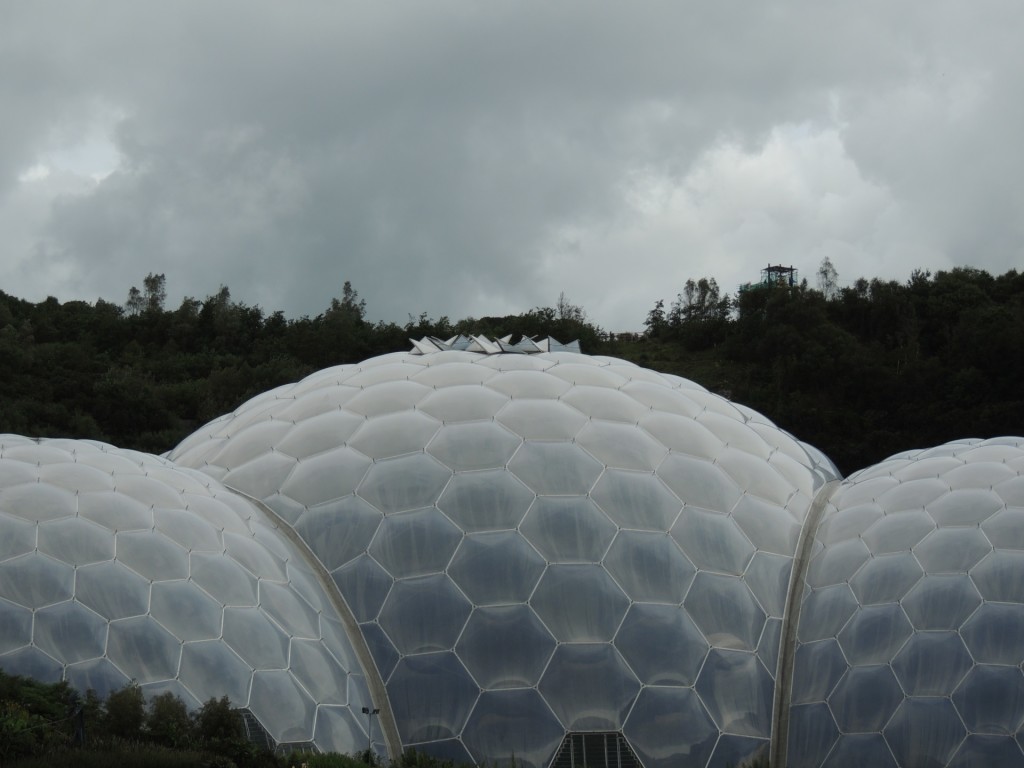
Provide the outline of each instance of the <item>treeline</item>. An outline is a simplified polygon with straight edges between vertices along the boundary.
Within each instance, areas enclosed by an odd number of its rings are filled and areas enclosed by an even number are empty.
[[[933,274],[916,270],[905,282],[859,279],[848,287],[838,287],[835,270],[826,260],[818,273],[818,285],[757,285],[724,297],[713,280],[689,281],[668,310],[659,301],[647,317],[648,341],[635,347],[635,357],[650,366],[689,377],[763,413],[801,439],[825,451],[846,475],[899,451],[932,446],[955,438],[1024,435],[1024,277],[1015,270],[996,277],[976,268],[958,268]]]
[[[366,750],[356,755],[306,752],[272,752],[267,744],[260,746],[247,738],[242,714],[226,697],[212,698],[191,713],[181,699],[168,692],[146,698],[138,684],[132,683],[102,698],[91,690],[81,694],[65,682],[45,683],[0,671],[0,768],[106,768],[112,764],[126,768],[289,768],[300,765],[310,768],[465,768],[412,750],[385,764],[376,753]]]
[[[551,335],[561,339],[580,339],[584,346],[597,347],[600,330],[588,322],[582,309],[561,297],[555,307],[539,307],[516,316],[452,320],[410,316],[406,324],[368,322],[364,302],[348,282],[326,310],[315,317],[293,319],[233,300],[227,286],[202,300],[188,297],[175,309],[165,309],[165,276],[148,274],[142,291],[133,287],[124,306],[99,299],[95,304],[79,301],[61,302],[53,297],[34,304],[0,292],[0,354],[5,372],[0,378],[0,431],[33,436],[91,438],[154,453],[166,452],[203,423],[233,409],[252,396],[325,367],[410,348],[408,338],[432,335],[446,338],[459,333]]]
[[[564,342],[579,339],[584,352],[618,356],[661,371],[679,374],[759,411],[801,439],[825,451],[846,474],[899,451],[931,446],[951,439],[1024,433],[1024,277],[1015,270],[997,276],[972,268],[913,273],[905,282],[862,279],[840,288],[835,268],[825,261],[818,273],[818,285],[756,284],[729,296],[710,277],[687,281],[668,306],[661,300],[647,313],[645,333],[612,338],[589,320],[584,310],[561,296],[554,307],[538,307],[517,315],[452,320],[410,315],[406,324],[367,321],[365,303],[348,282],[321,315],[293,319],[233,300],[226,286],[202,300],[187,297],[176,309],[165,308],[165,276],[148,274],[141,290],[132,288],[125,304],[46,301],[34,304],[0,292],[0,349],[6,373],[0,379],[0,431],[36,436],[85,437],[161,454],[203,423],[235,408],[245,399],[324,367],[409,348],[408,337],[466,334],[552,336]]]

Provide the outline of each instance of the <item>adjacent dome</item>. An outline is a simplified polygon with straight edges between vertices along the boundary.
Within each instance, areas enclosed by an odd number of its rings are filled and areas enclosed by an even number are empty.
[[[315,742],[322,747],[349,752],[353,740],[367,740],[360,711],[370,700],[357,657],[333,603],[307,558],[253,504],[207,477],[160,458],[81,440],[39,440],[0,435],[0,668],[45,681],[67,680],[77,688],[105,694],[135,680],[147,695],[171,691],[192,708],[212,697],[229,696],[235,706],[249,708],[277,742]]]
[[[1021,728],[1024,717],[1024,460],[1024,439],[954,442],[928,450],[900,454],[848,478],[831,498],[817,531],[807,575],[796,644],[788,764],[793,767],[1024,765]]]

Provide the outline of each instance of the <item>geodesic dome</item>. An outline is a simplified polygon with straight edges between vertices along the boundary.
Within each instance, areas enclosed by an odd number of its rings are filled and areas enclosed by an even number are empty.
[[[325,370],[254,399],[231,414],[200,429],[169,455],[176,462],[195,467],[264,502],[298,533],[330,571],[373,655],[385,722],[392,717],[402,746],[457,760],[504,760],[512,754],[525,765],[546,766],[571,734],[622,734],[646,767],[734,763],[766,750],[771,728],[779,643],[790,573],[802,525],[818,489],[836,474],[831,463],[761,417],[679,377],[659,374],[623,361],[562,351],[510,355],[423,346],[416,350]]]
[[[352,740],[367,740],[361,709],[370,699],[352,643],[310,560],[255,505],[206,476],[156,457],[83,440],[40,440],[0,435],[0,669],[50,682],[66,679],[79,690],[93,689],[103,695],[134,680],[147,695],[172,691],[192,709],[211,697],[229,696],[234,706],[248,708],[277,742],[315,742],[328,749],[350,750]]]
[[[1024,462],[1024,439],[1009,438],[957,442],[930,449],[900,454],[849,477],[833,495],[818,526],[806,578],[795,653],[788,765],[798,768],[861,766],[1015,766],[1024,764],[1021,727],[1024,717]]]

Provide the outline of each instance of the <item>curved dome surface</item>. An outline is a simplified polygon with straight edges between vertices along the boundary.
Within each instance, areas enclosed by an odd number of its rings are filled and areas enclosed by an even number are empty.
[[[844,481],[827,506],[816,534],[799,621],[793,682],[788,765],[795,767],[1023,765],[1024,678],[1024,439],[953,442],[936,448],[897,455]]]
[[[277,742],[315,742],[327,749],[352,752],[367,741],[360,709],[370,701],[365,680],[340,618],[310,563],[257,506],[203,474],[174,465],[165,459],[83,440],[35,440],[5,434],[0,437],[0,669],[46,681],[65,679],[81,690],[93,688],[103,695],[134,680],[148,696],[170,690],[192,709],[211,697],[229,696],[235,706],[248,708]]]
[[[659,374],[617,359],[564,352],[491,355],[449,349],[428,354],[398,353],[318,372],[297,383],[272,390],[199,430],[168,455],[262,501],[299,534],[331,574],[370,648],[379,678],[403,745],[455,760],[500,761],[512,754],[525,765],[547,766],[568,733],[621,732],[646,767],[737,763],[768,748],[785,598],[801,529],[817,491],[837,474],[824,455],[799,443],[759,414],[731,403],[680,377]]]

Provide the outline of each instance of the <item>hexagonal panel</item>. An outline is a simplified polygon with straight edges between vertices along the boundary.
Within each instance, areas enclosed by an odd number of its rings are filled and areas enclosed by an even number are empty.
[[[286,579],[284,553],[275,553],[268,548],[265,543],[252,536],[241,536],[237,534],[224,534],[224,550],[230,558],[241,565],[258,579],[271,579],[282,582]]]
[[[809,642],[836,636],[858,609],[858,603],[848,584],[839,584],[823,588],[811,590],[805,597],[800,616],[798,635],[801,642]]]
[[[976,587],[967,575],[929,575],[915,585],[902,602],[905,611],[917,629],[939,630],[944,629],[956,629],[975,611],[982,601]]]
[[[73,663],[104,656],[107,643],[107,622],[100,616],[74,601],[68,601],[37,610],[34,617],[33,644],[51,656],[67,664]]]
[[[69,565],[40,554],[28,554],[0,563],[0,597],[28,608],[35,608],[68,600],[73,595],[74,571]]]
[[[291,641],[290,664],[290,672],[306,690],[317,704],[342,705],[347,703],[346,671],[328,651],[320,641],[297,639]]]
[[[935,697],[905,698],[884,730],[884,735],[899,765],[923,764],[946,765],[966,733],[949,699]]]
[[[792,562],[792,558],[758,551],[751,561],[743,577],[744,582],[769,616],[779,617],[783,615],[787,598]]]
[[[553,565],[548,567],[530,601],[534,609],[555,637],[562,642],[583,642],[606,641],[612,638],[629,605],[629,601],[603,568],[597,565]]]
[[[990,554],[971,570],[970,575],[983,598],[988,601],[1012,603],[1024,603],[1024,579],[1020,578],[1024,570],[1024,552],[1016,551],[995,551]]]
[[[379,622],[400,653],[405,655],[452,649],[471,611],[471,605],[446,575],[438,575],[396,581],[381,611]]]
[[[578,383],[559,399],[569,404],[594,420],[625,423],[632,429],[639,418],[649,413],[649,408],[619,390],[605,386],[592,386]],[[557,376],[559,368],[552,371]]]
[[[815,533],[816,538],[828,547],[850,538],[855,538],[871,528],[873,524],[883,518],[884,512],[878,504],[871,502],[864,502],[837,509],[832,509],[822,521]],[[899,515],[892,515],[891,519],[898,519]]]
[[[301,458],[289,475],[279,487],[280,493],[294,500],[301,505],[309,507],[351,494],[363,478],[372,463],[371,459],[347,446],[341,445],[310,457]]]
[[[1020,550],[1024,549],[1024,508],[1017,507],[1004,509],[998,512],[981,524],[981,528],[992,542],[996,542],[1000,549],[1009,549]]]
[[[851,539],[821,550],[812,560],[807,572],[807,584],[813,588],[818,588],[842,583],[849,580],[863,564],[870,559],[871,555],[862,539]]]
[[[510,473],[502,470],[456,473],[437,502],[437,506],[467,533],[492,530],[513,529],[518,526],[535,497],[534,493]]]
[[[588,644],[573,644],[558,645],[539,685],[539,690],[566,730],[617,730],[621,728],[640,686],[611,645],[602,643]]]
[[[36,546],[36,540],[37,524],[33,521],[29,521],[0,512],[0,561],[19,556],[33,551]]]
[[[685,608],[712,647],[754,651],[766,620],[765,613],[757,603],[743,581],[735,577],[703,572],[698,572],[684,602]]]
[[[685,596],[696,570],[671,538],[667,534],[641,531],[620,531],[604,560],[605,566],[632,601],[680,603]]]
[[[0,599],[0,655],[4,654],[30,644],[32,637],[32,612],[28,608]]]
[[[991,551],[992,547],[984,533],[979,528],[942,528],[931,533],[915,548],[914,553],[926,571],[930,573],[963,573],[970,569]]]
[[[451,477],[451,471],[428,455],[421,453],[377,462],[370,467],[357,491],[359,495],[385,514],[432,506]]]
[[[1012,737],[970,734],[959,747],[953,759],[949,764],[950,768],[971,768],[971,766],[1000,766],[1019,765],[1024,758],[1024,753],[1019,745]]]
[[[310,740],[313,735],[313,727],[316,704],[288,672],[258,670],[253,674],[249,708],[277,742],[301,742]]]
[[[1011,604],[985,603],[964,624],[960,632],[968,649],[976,662],[985,663],[1017,665],[1024,656],[1024,604]]]
[[[770,735],[772,702],[774,685],[770,675],[754,654],[713,648],[709,654],[696,683],[696,690],[709,714],[722,731],[730,734],[765,738]]]
[[[462,738],[477,762],[492,762],[496,755],[514,755],[516,761],[526,768],[546,768],[562,739],[564,732],[554,715],[544,702],[536,690],[514,690],[510,691],[486,691],[482,694],[467,723]]]
[[[788,748],[792,761],[789,765],[798,766],[802,765],[813,766],[821,765],[839,736],[839,732],[826,704],[818,703],[799,706],[793,706],[790,712]]]
[[[280,669],[287,668],[288,640],[282,630],[273,624],[261,610],[254,608],[243,608],[229,607],[224,610],[223,640],[244,660],[255,669]]]
[[[447,387],[436,390],[418,404],[417,409],[447,424],[477,420],[490,419],[509,401],[509,397],[485,386],[467,384]]]
[[[732,513],[733,518],[753,545],[760,550],[782,555],[791,556],[795,554],[800,531],[800,525],[787,510],[782,507],[750,495],[744,495],[737,504]]]
[[[635,603],[629,609],[615,638],[615,646],[643,684],[650,686],[679,685],[692,685],[709,649],[708,644],[684,609],[679,606]]]
[[[538,495],[576,495],[588,493],[604,469],[603,465],[572,443],[539,442],[525,441],[508,465],[509,469],[529,488]]]
[[[347,445],[374,460],[379,460],[422,451],[432,438],[443,427],[439,421],[418,411],[411,411],[370,418],[348,441]]]
[[[189,574],[189,556],[185,549],[164,536],[147,532],[117,533],[116,551],[117,559],[151,581],[178,579],[187,578]]]
[[[181,651],[181,642],[150,617],[135,617],[116,621],[110,623],[107,654],[111,661],[130,678],[142,683],[171,679],[177,675]]]
[[[360,630],[366,642],[382,680],[386,682],[394,670],[399,660],[400,656],[393,644],[379,624],[372,622],[360,624]]]
[[[522,442],[521,438],[513,434],[494,421],[482,421],[444,426],[426,446],[425,450],[454,471],[464,471],[503,468],[511,458]]]
[[[980,524],[1004,508],[1004,501],[994,492],[982,487],[972,487],[947,493],[940,498],[926,505],[927,510],[938,525],[959,526],[967,526]],[[970,467],[969,470],[976,472],[979,467]],[[972,481],[981,485],[979,477]]]
[[[906,695],[919,696],[948,696],[971,667],[973,662],[957,632],[939,631],[935,632],[917,632],[907,642],[892,662],[892,666]]]
[[[290,474],[295,470],[299,463],[297,459],[285,453],[272,449],[241,465],[231,469],[218,478],[226,485],[235,488],[245,488],[248,495],[258,499],[265,499],[278,492]]]
[[[583,413],[556,400],[529,399],[525,397],[516,397],[500,410],[495,418],[514,433],[528,440],[571,440],[587,422],[587,418]]]
[[[1024,675],[1019,667],[988,665],[977,665],[971,670],[953,695],[953,702],[968,730],[973,733],[1016,735],[1024,721]]]
[[[469,620],[455,650],[480,687],[486,690],[535,686],[556,644],[554,639],[530,608],[524,604],[475,609]]]
[[[897,764],[887,743],[881,734],[850,734],[840,735],[828,758],[826,765],[830,768],[863,768],[867,766],[874,768],[897,768]]]
[[[828,700],[828,705],[841,731],[845,733],[856,733],[880,731],[892,715],[904,696],[891,669],[885,665],[851,667],[835,687]]]
[[[678,516],[682,506],[680,501],[655,474],[609,469],[604,472],[591,493],[591,497],[613,521],[623,528],[662,531],[668,531]]]
[[[897,601],[903,597],[923,575],[921,567],[913,555],[909,553],[897,553],[870,558],[849,582],[861,605],[877,604]]]
[[[253,670],[221,640],[210,640],[183,644],[179,675],[179,679],[200,702],[227,695],[234,706],[246,706],[249,700],[249,691]]]
[[[366,551],[383,518],[383,514],[367,502],[354,494],[313,507],[302,513],[295,526],[295,530],[329,570],[340,567]]]
[[[645,768],[671,768],[682,765],[704,765],[711,753],[718,737],[718,730],[693,690],[686,688],[644,688],[639,694],[624,729],[624,735],[643,762]]]
[[[436,508],[429,508],[385,516],[369,548],[369,553],[392,575],[397,578],[417,576],[440,572],[444,570],[464,535],[455,525]]]
[[[366,554],[355,559],[342,568],[333,572],[332,577],[345,599],[357,621],[365,622],[376,618],[392,586],[394,580],[377,562]]]
[[[742,495],[742,491],[728,475],[711,462],[671,452],[658,469],[658,475],[679,498],[687,505],[717,512],[726,513],[733,509]]]
[[[146,505],[132,498],[113,492],[93,492],[80,494],[78,501],[78,510],[79,516],[93,521],[113,531],[144,530],[153,527],[153,513],[150,505]]]
[[[71,687],[77,690],[94,690],[99,697],[104,698],[114,691],[122,688],[131,681],[106,658],[96,658],[70,665],[65,670],[64,677]]]
[[[75,516],[77,511],[77,496],[72,492],[43,483],[34,483],[4,487],[1,499],[3,512],[33,522],[56,520]]]
[[[862,538],[872,552],[877,555],[909,550],[916,545],[936,528],[935,522],[924,509],[915,509],[889,514],[872,524],[863,534]]]
[[[602,421],[591,421],[581,429],[576,438],[576,442],[602,463],[609,467],[629,470],[654,471],[668,453],[667,449],[647,433],[636,427],[634,423],[621,423]]]
[[[545,562],[539,553],[514,531],[496,531],[485,533],[474,533],[464,537],[448,569],[449,575],[475,605],[503,604],[525,602],[531,594],[545,567]]]
[[[566,497],[540,496],[534,503],[520,526],[520,531],[549,562],[570,563],[597,563],[602,559],[617,530],[615,524],[586,496]]]
[[[378,416],[390,413],[409,411],[417,403],[428,395],[433,389],[415,382],[403,379],[397,380],[388,380],[374,381],[372,386],[367,386],[348,400],[345,404],[345,410],[368,417]],[[353,386],[358,379],[354,377],[346,383]]]
[[[171,581],[152,584],[151,610],[152,616],[181,641],[211,639],[220,637],[222,621],[222,606],[191,582],[187,581]]]
[[[298,596],[291,586],[262,580],[259,585],[259,594],[260,606],[290,637],[316,639],[320,637],[319,620],[319,613]]]
[[[793,665],[793,677],[791,699],[794,704],[824,702],[848,667],[837,641],[831,638],[824,640],[799,645],[796,650]]]
[[[40,523],[38,531],[38,547],[39,551],[71,565],[85,565],[93,563],[112,560],[114,556],[114,537],[111,532],[85,519],[74,517],[66,519]]]
[[[754,548],[733,519],[729,516],[687,506],[682,511],[671,532],[673,537],[692,562],[700,569],[741,575],[755,552]]]
[[[257,604],[257,594],[256,579],[236,562],[224,556],[202,553],[193,553],[190,558],[191,579],[213,597],[224,605],[253,606]]]
[[[838,636],[839,642],[848,660],[854,665],[888,663],[912,633],[913,629],[897,603],[864,607],[858,611]]]
[[[387,684],[388,695],[403,743],[421,743],[456,737],[460,734],[480,691],[451,651],[407,657],[401,659]]]

